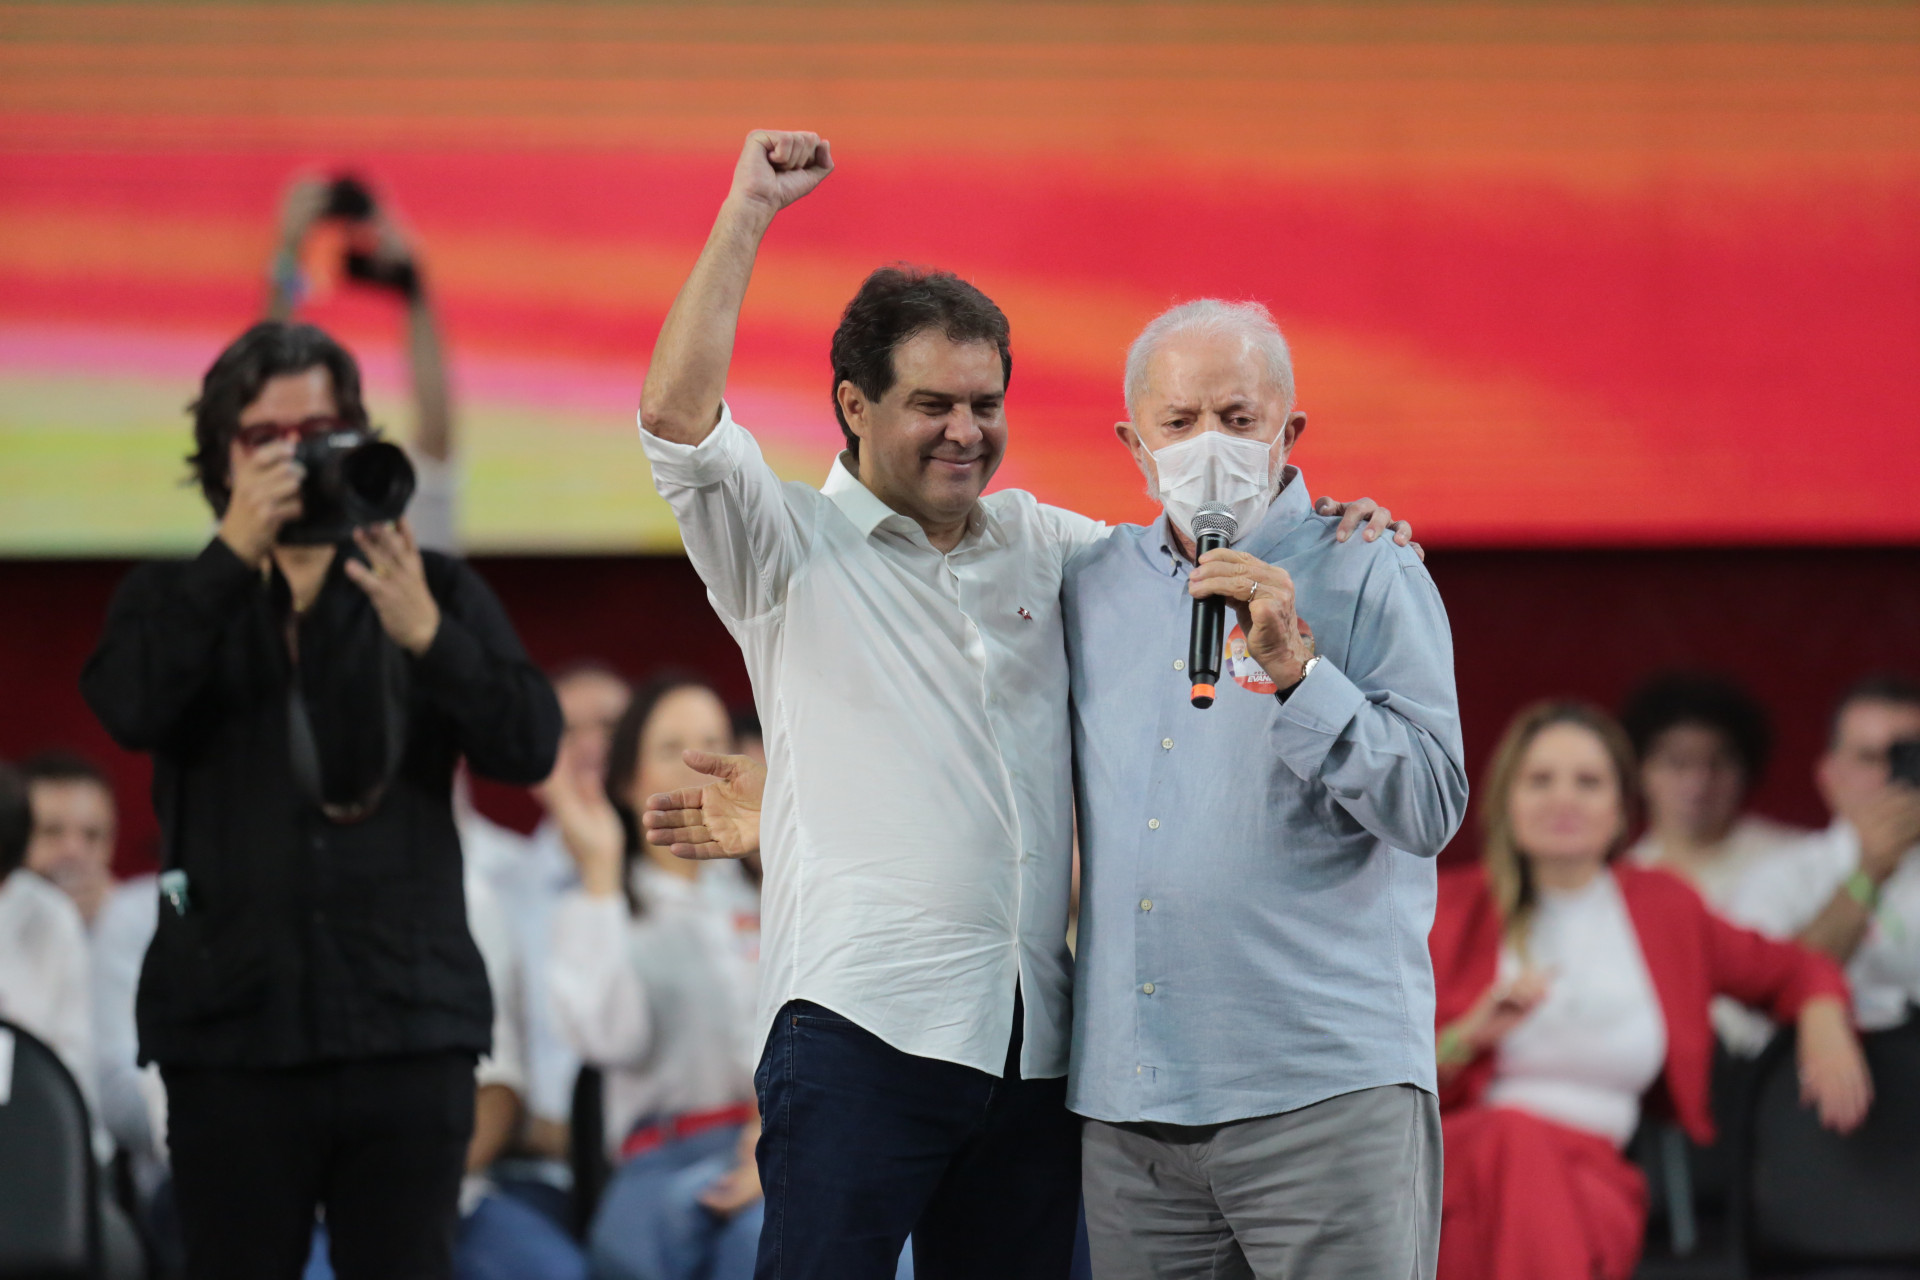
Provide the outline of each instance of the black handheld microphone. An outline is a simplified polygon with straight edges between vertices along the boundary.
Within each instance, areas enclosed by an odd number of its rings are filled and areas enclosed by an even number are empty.
[[[1191,701],[1196,708],[1207,709],[1215,700],[1225,642],[1225,597],[1217,595],[1193,600],[1187,665],[1192,684]],[[1209,503],[1200,507],[1193,519],[1191,531],[1196,539],[1196,560],[1210,550],[1225,547],[1237,531],[1237,519],[1223,503]]]

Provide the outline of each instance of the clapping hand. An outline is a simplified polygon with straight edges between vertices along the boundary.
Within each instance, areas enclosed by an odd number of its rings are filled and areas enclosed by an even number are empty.
[[[741,858],[758,852],[760,844],[760,812],[766,777],[765,767],[744,755],[718,755],[690,749],[682,755],[688,767],[717,779],[705,786],[649,796],[642,817],[646,838],[653,845],[669,849],[675,856],[692,859]]]
[[[619,816],[598,780],[567,770],[558,769],[534,790],[537,798],[555,822],[566,850],[575,863],[584,889],[591,897],[610,897],[619,894],[626,838]]]

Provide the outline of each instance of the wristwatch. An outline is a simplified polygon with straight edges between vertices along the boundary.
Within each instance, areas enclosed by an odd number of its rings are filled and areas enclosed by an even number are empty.
[[[1321,660],[1320,654],[1308,658],[1302,667],[1300,679],[1285,689],[1276,691],[1275,696],[1280,703],[1284,704],[1293,692],[1298,689],[1308,676]]]

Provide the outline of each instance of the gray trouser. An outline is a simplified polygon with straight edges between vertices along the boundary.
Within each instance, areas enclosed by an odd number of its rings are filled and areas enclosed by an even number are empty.
[[[1206,1126],[1088,1121],[1083,1130],[1083,1184],[1095,1280],[1246,1280],[1432,1280],[1435,1273],[1442,1190],[1441,1128],[1435,1097],[1408,1084],[1361,1090],[1278,1115]]]

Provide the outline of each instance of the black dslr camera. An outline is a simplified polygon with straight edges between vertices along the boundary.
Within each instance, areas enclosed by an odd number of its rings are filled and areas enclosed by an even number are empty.
[[[301,488],[302,516],[280,528],[278,542],[291,545],[333,544],[347,538],[355,528],[397,520],[403,514],[416,486],[415,472],[404,451],[368,429],[338,422],[320,430],[301,433],[294,459],[306,470]]]

